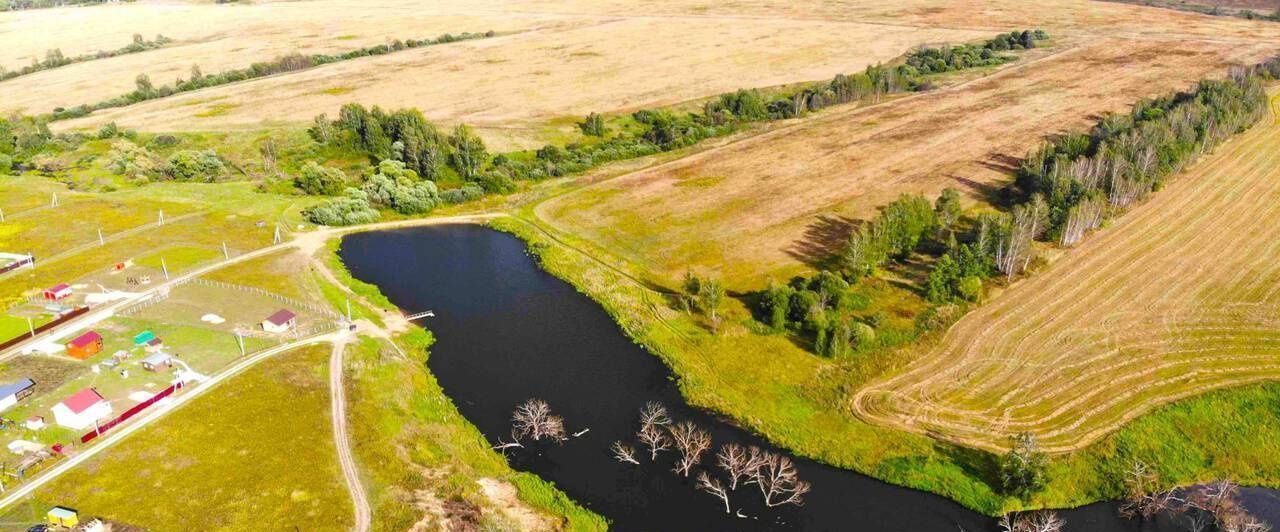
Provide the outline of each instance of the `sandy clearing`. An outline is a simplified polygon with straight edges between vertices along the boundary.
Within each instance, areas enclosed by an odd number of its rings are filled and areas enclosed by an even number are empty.
[[[297,73],[204,90],[99,113],[85,119],[65,122],[61,127],[76,127],[110,120],[151,130],[183,130],[258,125],[264,120],[306,122],[320,112],[335,113],[342,103],[352,102],[389,107],[415,106],[431,119],[446,122],[463,121],[482,126],[537,122],[558,116],[668,104],[743,87],[775,85],[798,80],[825,78],[893,58],[919,43],[968,41],[988,34],[968,31],[906,29],[866,24],[780,21],[757,21],[750,24],[712,19],[598,18],[589,24],[575,23],[489,39],[457,43],[335,64]],[[193,118],[209,102],[237,105],[216,117]],[[330,87],[352,87],[350,92],[336,95],[319,92]]]
[[[1034,432],[1048,451],[1070,451],[1091,443],[1130,420],[1162,404],[1210,390],[1280,377],[1280,337],[1275,310],[1280,301],[1280,266],[1273,260],[1280,244],[1280,123],[1274,117],[1231,142],[1169,186],[1036,276],[1020,282],[952,327],[938,347],[900,374],[865,388],[856,395],[853,408],[864,418],[909,430],[933,433],[961,443],[992,449],[1002,449],[1011,433]]]
[[[537,212],[560,229],[583,235],[671,280],[690,267],[727,276],[736,288],[760,287],[771,273],[777,279],[802,268],[805,262],[828,255],[851,222],[874,215],[876,209],[903,193],[937,194],[945,187],[959,188],[978,201],[1008,179],[1009,161],[1019,158],[1045,135],[1083,127],[1096,113],[1122,110],[1136,98],[1182,88],[1203,76],[1216,75],[1229,62],[1250,62],[1271,52],[1271,45],[1231,46],[1198,42],[1174,44],[1124,40],[1095,41],[1067,46],[1051,55],[959,87],[863,109],[845,108],[826,113],[779,133],[768,134],[580,190],[542,204]]]

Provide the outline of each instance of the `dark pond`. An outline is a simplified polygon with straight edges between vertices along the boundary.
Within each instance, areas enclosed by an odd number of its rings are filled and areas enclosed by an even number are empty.
[[[689,419],[710,430],[715,445],[733,441],[767,448],[767,442],[683,401],[668,370],[660,360],[629,340],[599,305],[539,268],[516,237],[479,226],[453,225],[367,233],[345,237],[340,255],[355,277],[376,285],[407,314],[432,309],[437,315],[424,323],[438,337],[428,365],[463,414],[493,442],[509,438],[512,408],[532,396],[544,399],[564,418],[569,432],[590,431],[559,446],[543,446],[511,452],[511,465],[553,482],[573,499],[611,520],[616,530],[823,530],[947,532],[996,530],[993,522],[944,498],[884,483],[869,477],[805,460],[796,460],[801,478],[813,484],[803,506],[765,509],[754,486],[740,487],[732,497],[733,508],[749,518],[727,515],[718,499],[694,489],[692,479],[680,478],[669,470],[675,454],[667,451],[656,464],[642,458],[640,466],[618,463],[607,449],[614,440],[633,440],[638,410],[648,401],[662,401],[676,420]],[[1062,513],[1071,531],[1099,532],[1141,530],[1139,526],[1118,519],[1113,504],[1098,504]]]

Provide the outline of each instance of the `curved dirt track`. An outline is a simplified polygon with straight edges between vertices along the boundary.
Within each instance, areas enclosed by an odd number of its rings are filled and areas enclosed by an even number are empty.
[[[1063,452],[1081,448],[1159,405],[1215,389],[1280,378],[1280,263],[1274,259],[1280,248],[1280,122],[1271,115],[1258,126],[1232,140],[1161,191],[1034,277],[1019,283],[953,326],[935,349],[904,372],[859,391],[853,399],[854,410],[865,419],[982,448],[1002,449],[1012,433],[1035,433],[1047,451]]]

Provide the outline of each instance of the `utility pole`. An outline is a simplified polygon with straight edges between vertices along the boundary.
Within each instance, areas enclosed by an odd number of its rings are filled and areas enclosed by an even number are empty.
[[[36,333],[35,333],[32,319],[30,317],[26,317],[29,328],[29,331],[32,337],[34,337]]]
[[[239,348],[241,353],[241,357],[245,357],[245,349],[243,341],[243,338],[238,330],[234,334],[236,338],[237,342]]]
[[[347,321],[351,323],[352,317],[352,315],[350,301],[348,298],[346,301],[346,313]]]
[[[97,232],[98,232],[99,241],[101,246],[105,245],[105,242],[101,228],[98,228]]]
[[[163,225],[164,223],[164,216],[163,211],[164,210],[160,209],[158,215],[158,220],[157,225]]]
[[[167,269],[167,266],[162,256],[161,261],[162,270],[166,280],[170,279],[169,278],[169,273]]]
[[[2,208],[0,208],[0,222],[4,222],[4,213]]]
[[[280,228],[279,224],[276,224],[275,227],[273,241],[274,244],[281,244],[281,235]]]
[[[59,206],[59,204],[56,192],[55,191],[52,195],[51,203],[51,207],[55,207]]]
[[[224,240],[222,243],[222,248],[224,255],[224,259],[229,259],[229,252],[226,244]]]

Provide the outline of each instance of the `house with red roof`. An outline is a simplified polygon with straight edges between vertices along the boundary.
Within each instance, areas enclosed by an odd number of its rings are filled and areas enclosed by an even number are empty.
[[[93,388],[85,388],[56,404],[52,409],[56,424],[65,427],[78,430],[89,428],[97,421],[105,420],[111,416],[112,412],[111,405]]]
[[[68,355],[79,360],[84,360],[101,351],[103,346],[103,339],[101,335],[94,331],[89,331],[67,342],[66,347]]]
[[[265,319],[261,324],[264,331],[274,333],[281,333],[286,332],[291,329],[296,325],[296,314],[286,309],[281,309]]]
[[[63,299],[72,295],[72,288],[67,283],[61,283],[50,288],[46,289],[43,293],[44,298],[48,300],[55,301]]]

